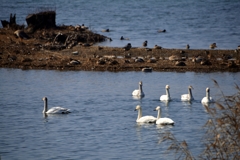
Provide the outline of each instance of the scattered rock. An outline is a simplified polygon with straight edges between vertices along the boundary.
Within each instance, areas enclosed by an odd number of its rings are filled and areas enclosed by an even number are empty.
[[[32,59],[28,58],[24,58],[24,60],[23,58],[21,62],[32,62]]]
[[[77,65],[81,64],[80,61],[76,60],[71,60],[69,63],[73,65]]]
[[[153,50],[151,48],[148,48],[144,49],[148,52]]]
[[[143,63],[145,61],[141,58],[136,57],[135,62],[138,63]]]
[[[118,61],[114,60],[112,61],[110,61],[109,64],[111,65],[115,65],[119,64]]]
[[[80,53],[77,51],[72,52],[73,55],[78,55]]]
[[[125,63],[131,63],[130,60],[124,60]]]
[[[177,66],[186,66],[186,64],[182,61],[178,61],[174,64]]]
[[[106,63],[103,59],[99,59],[97,62],[97,64],[102,65],[104,65]]]
[[[153,69],[150,67],[145,67],[141,69],[143,70],[141,71],[146,72],[152,72]]]
[[[204,59],[199,63],[202,65],[212,65],[212,63],[208,60]]]
[[[157,62],[155,58],[150,58],[150,59],[146,61],[149,63],[156,63]]]
[[[22,30],[16,30],[14,33],[18,38],[23,39],[29,39],[29,36]]]
[[[228,64],[228,68],[237,68],[238,67],[234,61],[229,61]]]
[[[128,53],[124,55],[124,58],[131,58],[131,53]]]
[[[177,61],[183,59],[181,57],[176,55],[173,55],[169,57],[169,60],[172,61]]]
[[[155,44],[154,49],[162,49],[162,47],[157,45],[156,45]]]

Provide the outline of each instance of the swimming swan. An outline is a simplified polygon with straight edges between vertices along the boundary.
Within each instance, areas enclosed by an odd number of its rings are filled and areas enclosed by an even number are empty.
[[[170,87],[169,85],[166,85],[165,89],[166,87],[166,95],[161,95],[160,97],[160,101],[170,101],[171,99],[169,91]]]
[[[181,95],[181,100],[184,101],[190,101],[194,100],[192,93],[192,90],[190,90],[194,88],[190,85],[188,88],[188,94],[185,94]]]
[[[157,119],[156,117],[152,116],[143,116],[142,118],[142,110],[140,105],[137,105],[135,109],[136,112],[138,109],[138,116],[136,122],[141,123],[155,123]]]
[[[212,97],[210,97],[210,88],[207,87],[206,90],[206,97],[204,97],[201,102],[202,103],[213,103],[214,101]]]
[[[154,108],[154,111],[158,111],[156,124],[167,125],[174,125],[174,121],[172,119],[168,118],[161,118],[161,107],[159,106],[157,106],[155,110]]]
[[[134,90],[132,93],[133,96],[140,97],[144,97],[145,95],[142,89],[142,81],[140,81],[139,84],[139,89]]]
[[[52,108],[48,110],[48,102],[47,97],[43,97],[43,99],[42,99],[44,102],[44,108],[43,113],[50,114],[66,114],[70,113],[70,109],[68,109],[60,107],[52,107]]]

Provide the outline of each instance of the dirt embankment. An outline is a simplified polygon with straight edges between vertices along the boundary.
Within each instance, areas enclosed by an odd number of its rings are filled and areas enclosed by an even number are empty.
[[[211,49],[207,50],[179,49],[166,49],[142,48],[132,48],[126,51],[125,49],[121,48],[103,47],[94,45],[95,43],[105,41],[111,39],[102,35],[96,34],[91,31],[84,26],[65,26],[43,27],[39,28],[31,24],[32,27],[25,28],[9,27],[0,28],[0,67],[28,69],[47,69],[66,70],[109,71],[140,71],[144,68],[151,68],[155,71],[193,71],[202,72],[225,71],[240,71],[240,50],[221,50]],[[28,37],[21,36],[20,34],[20,30],[25,32]],[[31,16],[31,22],[35,22]],[[17,29],[19,32],[15,32]]]

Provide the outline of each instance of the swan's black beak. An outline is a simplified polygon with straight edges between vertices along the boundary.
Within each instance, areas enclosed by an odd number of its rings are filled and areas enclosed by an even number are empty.
[[[156,109],[152,110],[155,111],[156,111]]]
[[[134,109],[134,111],[137,111],[137,109]]]

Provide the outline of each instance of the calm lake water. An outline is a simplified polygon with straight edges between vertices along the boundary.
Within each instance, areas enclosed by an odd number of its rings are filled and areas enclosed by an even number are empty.
[[[234,83],[240,85],[240,73],[217,72],[213,73],[203,73],[187,72],[183,73],[171,72],[154,72],[150,73],[136,72],[99,72],[65,71],[22,70],[16,69],[0,69],[0,136],[0,155],[2,159],[37,159],[41,160],[68,159],[173,159],[175,155],[166,153],[169,143],[158,144],[164,133],[169,132],[173,133],[179,141],[186,140],[194,156],[198,155],[203,151],[204,147],[201,141],[204,133],[202,128],[209,116],[200,102],[205,95],[205,88],[210,86],[212,97],[217,100],[220,96],[220,92],[214,85],[212,79],[216,79],[226,95],[235,94]],[[178,1],[134,0],[130,1],[124,0],[120,1],[100,0],[85,1],[81,0],[71,1],[58,0],[48,1],[26,0],[22,1],[14,0],[1,0],[0,9],[0,20],[9,20],[10,13],[17,13],[17,24],[26,24],[25,19],[28,14],[51,9],[57,10],[56,25],[71,25],[84,24],[94,31],[112,38],[112,42],[107,41],[98,45],[121,47],[129,43],[134,47],[141,47],[143,41],[148,40],[148,47],[152,47],[156,44],[166,48],[184,48],[189,43],[192,49],[208,49],[209,44],[216,42],[219,49],[236,49],[239,44],[240,34],[240,25],[239,16],[240,1],[211,0],[207,1],[200,1],[182,0]],[[158,115],[152,110],[159,104],[162,108],[162,115],[173,119],[176,124],[172,127],[161,127],[154,125],[140,125],[136,123],[137,114],[134,110],[138,103],[143,107],[143,115]],[[61,106],[71,109],[72,113],[68,115],[53,115],[46,117],[42,116],[43,105],[42,96],[47,96],[49,100],[49,106]],[[193,94],[195,99],[191,104],[180,102],[180,95],[186,93],[188,85],[194,86]],[[133,99],[131,95],[132,91],[137,88],[139,80],[143,82],[143,89],[146,95],[142,100]],[[170,91],[173,101],[167,104],[159,101],[160,95],[165,94],[165,84],[170,84]],[[128,41],[119,41],[121,36],[131,39]],[[104,33],[100,30],[110,28],[110,33]],[[160,29],[166,29],[167,33],[156,33]]]
[[[175,158],[173,153],[167,154],[166,150],[169,144],[165,143],[158,144],[164,133],[168,131],[174,134],[179,141],[186,140],[194,156],[198,155],[203,151],[204,147],[201,141],[204,134],[202,128],[209,116],[200,102],[205,95],[206,86],[211,88],[211,95],[215,100],[220,97],[220,90],[214,86],[212,79],[217,80],[226,95],[231,95],[237,91],[234,88],[234,83],[240,85],[240,73],[230,73],[226,72],[206,73],[184,72],[186,73],[168,72],[154,72],[150,73],[138,72],[97,72],[75,71],[33,70],[7,69],[0,68],[0,93],[1,97],[0,102],[0,155],[3,160],[8,159],[34,159],[38,160],[69,159],[163,159]],[[137,117],[137,112],[133,110],[139,103],[143,109],[143,115],[158,115],[152,110],[159,105],[162,107],[162,116],[172,118],[175,122],[175,126],[171,127],[160,127],[154,124],[148,125],[139,125],[135,122]],[[71,109],[72,113],[65,115],[51,115],[44,117],[42,113],[43,107],[42,97],[48,97],[50,107],[55,106],[61,106]],[[180,102],[180,95],[186,93],[188,84],[194,86],[193,95],[195,99],[191,104]],[[146,96],[140,100],[134,99],[131,95],[132,91],[137,88],[139,80],[143,82],[143,90]],[[170,91],[173,101],[167,104],[159,101],[160,95],[165,94],[165,85],[170,84]]]
[[[112,38],[112,42],[107,41],[98,45],[120,47],[124,46],[128,43],[131,43],[133,47],[141,47],[144,40],[148,40],[148,47],[152,47],[157,44],[165,48],[184,48],[188,43],[192,49],[208,49],[211,43],[216,42],[219,49],[236,49],[240,42],[240,23],[239,19],[240,9],[240,1],[212,0],[203,0],[199,1],[185,0],[174,1],[172,0],[167,1],[163,0],[123,0],[119,1],[103,0],[93,0],[89,1],[79,0],[72,1],[58,0],[26,0],[22,1],[16,0],[1,0],[0,9],[0,20],[9,20],[10,13],[16,13],[18,24],[26,24],[25,19],[28,14],[44,11],[51,9],[56,10],[57,15],[56,20],[57,25],[70,25],[85,24],[85,26],[89,26],[92,31],[102,34]],[[121,36],[131,39],[129,41],[119,41]],[[110,33],[102,33],[101,29],[110,29]],[[166,29],[167,33],[156,33],[161,29]]]

